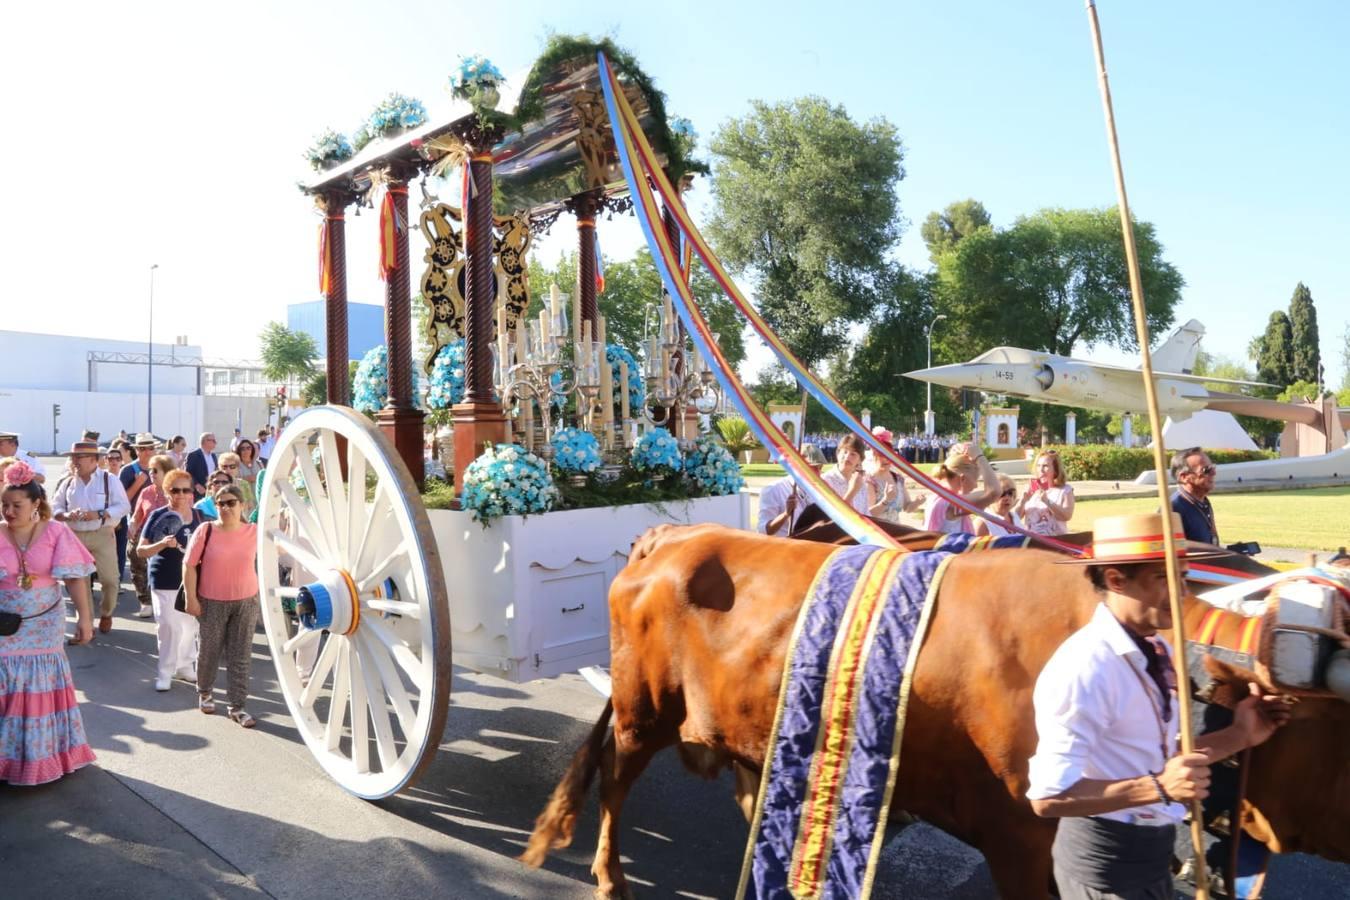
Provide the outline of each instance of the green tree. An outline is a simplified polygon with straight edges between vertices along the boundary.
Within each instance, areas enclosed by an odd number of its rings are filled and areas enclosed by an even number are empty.
[[[1113,209],[1047,209],[1018,219],[1007,229],[979,228],[939,256],[936,308],[950,317],[934,342],[948,359],[965,359],[1002,343],[1069,356],[1076,345],[1107,344],[1125,350],[1138,350],[1118,212]],[[1163,258],[1163,249],[1150,222],[1134,223],[1150,334],[1160,334],[1171,324],[1184,281],[1177,269]]]
[[[1315,383],[1319,381],[1320,353],[1317,315],[1311,292],[1303,283],[1298,282],[1290,302],[1289,315],[1291,326],[1291,375],[1294,380],[1301,380]]]
[[[930,258],[935,265],[942,255],[953,248],[963,239],[981,228],[989,227],[991,223],[990,215],[981,202],[972,199],[968,199],[950,204],[940,213],[935,211],[930,213],[921,227],[921,235],[929,251]]]
[[[1258,380],[1283,387],[1296,380],[1293,376],[1293,337],[1291,321],[1285,312],[1278,310],[1271,313],[1264,333],[1252,341],[1248,351],[1256,362]]]
[[[274,321],[268,323],[260,334],[263,375],[271,381],[286,381],[294,378],[303,382],[311,377],[315,371],[314,360],[319,356],[316,343],[310,335],[289,329],[280,323]]]
[[[1281,402],[1291,403],[1306,402],[1319,399],[1322,393],[1316,382],[1299,379],[1289,385],[1277,395],[1276,399]]]
[[[772,104],[753,100],[750,114],[722,125],[710,142],[714,163],[712,215],[707,230],[712,244],[733,272],[748,274],[760,313],[803,363],[811,367],[836,353],[846,345],[848,325],[863,317],[875,300],[875,282],[886,270],[887,255],[901,235],[902,225],[895,188],[904,175],[902,146],[894,127],[882,118],[859,124],[841,107],[816,96]]]
[[[649,309],[653,328],[661,293],[661,280],[649,251],[642,247],[631,260],[605,260],[605,290],[598,298],[599,310],[606,320],[607,340],[639,354]],[[692,292],[718,338],[720,349],[734,367],[746,357],[740,315],[704,267],[696,261],[691,278]],[[552,284],[556,283],[562,292],[569,295],[576,291],[577,259],[574,252],[562,255],[552,267],[532,257],[529,264],[531,304],[527,315],[537,316]]]
[[[1341,387],[1345,390],[1350,390],[1350,323],[1348,323],[1345,328],[1342,339],[1343,343],[1341,352],[1342,370]]]

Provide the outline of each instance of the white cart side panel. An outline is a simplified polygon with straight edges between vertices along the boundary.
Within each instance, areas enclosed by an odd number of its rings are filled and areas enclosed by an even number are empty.
[[[654,505],[636,505],[567,511],[528,517],[506,516],[485,528],[464,511],[428,510],[450,588],[452,643],[455,663],[514,681],[548,677],[583,666],[608,664],[608,593],[611,582],[626,563],[631,544],[648,529],[659,524],[717,523],[744,529],[750,526],[747,494]]]

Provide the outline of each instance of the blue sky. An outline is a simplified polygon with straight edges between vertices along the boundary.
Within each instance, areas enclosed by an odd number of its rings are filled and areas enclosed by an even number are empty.
[[[0,60],[7,110],[35,109],[32,132],[3,142],[6,170],[32,173],[12,184],[0,231],[9,260],[0,275],[9,328],[143,338],[149,263],[159,262],[155,337],[187,333],[214,357],[253,357],[262,323],[283,318],[285,304],[314,296],[315,218],[293,184],[304,172],[300,152],[326,125],[349,131],[384,94],[395,89],[423,99],[433,113],[449,104],[443,86],[460,53],[482,52],[509,73],[529,67],[548,31],[606,33],[634,52],[668,95],[671,110],[690,119],[705,137],[754,98],[777,101],[813,92],[845,105],[856,118],[884,116],[896,125],[908,151],[899,201],[911,225],[897,251],[907,265],[928,265],[917,224],[931,211],[966,196],[982,200],[1000,225],[1042,207],[1107,206],[1115,202],[1085,10],[1081,3],[704,3],[637,5],[520,2],[498,8],[454,2],[244,2],[221,8],[159,1],[117,6],[87,3],[10,11],[12,33],[28,36]],[[1350,17],[1341,4],[1107,2],[1100,9],[1130,195],[1135,214],[1156,224],[1168,257],[1188,279],[1178,319],[1198,318],[1208,327],[1207,349],[1236,357],[1302,279],[1317,301],[1327,370],[1340,373],[1340,337],[1350,317],[1350,256],[1345,249],[1350,190],[1343,163],[1350,136],[1342,45]],[[353,299],[377,301],[373,216],[350,223],[349,254]],[[601,224],[605,253],[625,256],[642,240],[634,222]],[[541,250],[552,255],[571,238],[562,221]],[[55,293],[60,307],[34,301]]]

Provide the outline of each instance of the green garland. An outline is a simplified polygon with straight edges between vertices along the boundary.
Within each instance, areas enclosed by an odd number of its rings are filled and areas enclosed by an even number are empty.
[[[584,64],[595,61],[597,53],[603,51],[617,73],[627,78],[641,90],[648,100],[653,120],[652,143],[657,151],[668,156],[670,178],[676,182],[687,173],[709,174],[710,170],[704,162],[684,156],[670,129],[665,105],[666,97],[638,64],[635,57],[606,38],[597,41],[587,35],[554,35],[550,36],[544,50],[533,66],[522,88],[515,111],[503,125],[517,129],[542,117],[545,109],[543,90],[546,83],[557,70],[572,62]]]

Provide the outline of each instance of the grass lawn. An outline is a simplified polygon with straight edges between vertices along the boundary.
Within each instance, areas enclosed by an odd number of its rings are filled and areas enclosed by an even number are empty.
[[[1255,540],[1266,547],[1287,547],[1331,551],[1350,543],[1350,487],[1324,488],[1240,494],[1213,494],[1211,498],[1221,538],[1226,543]],[[1110,499],[1085,499],[1077,501],[1070,531],[1090,530],[1093,521],[1100,516],[1146,512],[1158,509],[1156,498],[1146,497]]]
[[[739,469],[743,477],[781,477],[785,475],[786,471],[781,465],[773,463],[753,463],[749,464],[742,464]]]

